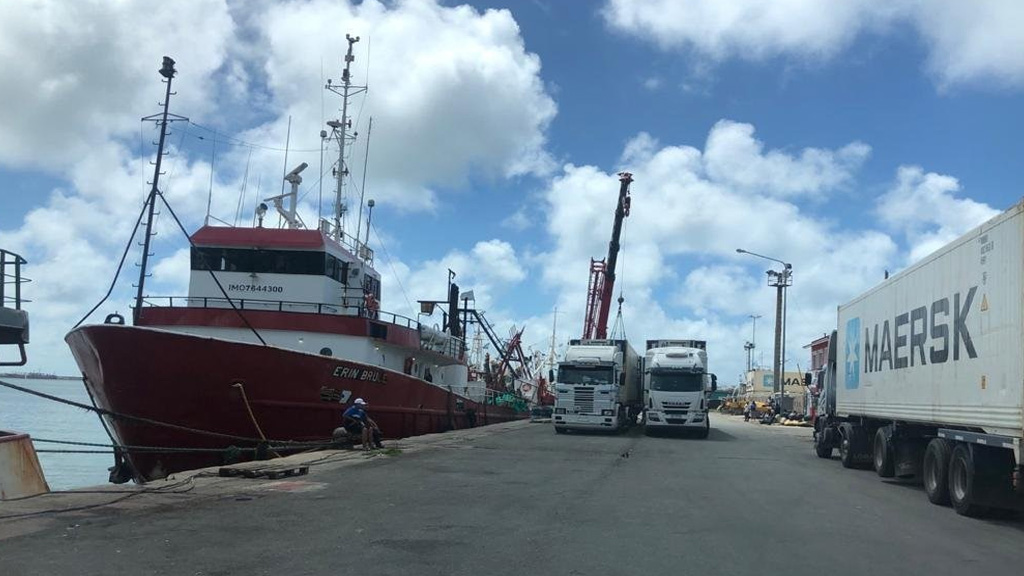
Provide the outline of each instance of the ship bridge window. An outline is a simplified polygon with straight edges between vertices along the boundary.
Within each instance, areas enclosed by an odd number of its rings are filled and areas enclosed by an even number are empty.
[[[325,275],[343,284],[347,284],[349,263],[341,260],[330,254],[326,254],[326,260]]]
[[[327,266],[324,252],[314,251],[214,248],[200,247],[191,249],[191,270],[205,270],[256,273],[299,274],[312,275],[325,275]]]

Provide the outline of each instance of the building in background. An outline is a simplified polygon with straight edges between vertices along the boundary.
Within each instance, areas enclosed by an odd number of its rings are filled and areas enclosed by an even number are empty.
[[[761,402],[766,402],[771,399],[775,391],[773,370],[758,369],[746,372],[743,394],[747,401],[752,399]],[[784,393],[782,401],[783,412],[795,410],[802,413],[806,408],[805,388],[803,384],[803,374],[795,371],[786,371],[784,375]]]

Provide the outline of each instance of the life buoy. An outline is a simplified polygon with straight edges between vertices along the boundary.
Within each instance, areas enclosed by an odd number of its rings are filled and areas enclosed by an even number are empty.
[[[528,393],[532,391],[532,385],[527,383],[526,383],[521,386],[521,392],[524,393]]]

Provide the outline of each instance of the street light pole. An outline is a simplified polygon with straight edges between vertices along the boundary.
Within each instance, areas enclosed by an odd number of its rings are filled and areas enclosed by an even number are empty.
[[[783,378],[784,374],[785,348],[785,326],[786,306],[785,292],[787,287],[792,284],[792,265],[781,260],[760,254],[737,248],[736,252],[750,255],[782,264],[784,268],[782,272],[771,270],[767,272],[768,278],[768,285],[777,288],[776,311],[775,348],[773,362],[773,392],[779,394],[781,406],[781,398],[785,393]]]

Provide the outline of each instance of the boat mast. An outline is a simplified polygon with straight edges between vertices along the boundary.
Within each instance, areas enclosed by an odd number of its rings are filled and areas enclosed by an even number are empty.
[[[158,72],[165,78],[166,90],[162,113],[143,118],[142,121],[157,121],[160,127],[160,131],[153,180],[146,202],[148,206],[146,226],[146,231],[143,242],[142,258],[140,266],[140,272],[133,316],[133,323],[137,324],[141,312],[145,279],[147,275],[148,259],[150,255],[150,242],[153,235],[153,222],[156,199],[159,192],[158,185],[166,136],[168,132],[167,128],[170,121],[188,119],[180,116],[169,114],[169,99],[172,94],[171,90],[172,80],[176,73],[174,66],[175,61],[164,55],[162,67]]]
[[[351,79],[350,66],[354,60],[353,46],[361,38],[345,34],[348,45],[342,77],[342,81],[340,86],[333,84],[330,78],[327,82],[326,89],[342,96],[342,116],[340,122],[336,120],[328,121],[327,125],[332,128],[332,138],[337,138],[339,151],[336,173],[337,182],[333,216],[334,224],[332,234],[335,240],[342,244],[344,239],[343,226],[343,218],[347,208],[344,203],[344,182],[349,173],[345,160],[345,152],[347,144],[354,141],[357,134],[353,131],[350,135],[351,121],[348,115],[349,98],[367,90],[367,86],[354,86]]]

